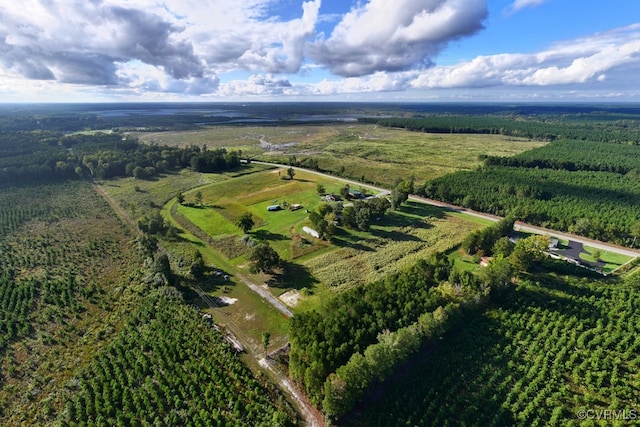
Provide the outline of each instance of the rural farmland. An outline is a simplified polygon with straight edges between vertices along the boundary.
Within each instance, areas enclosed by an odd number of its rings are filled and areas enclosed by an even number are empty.
[[[640,391],[639,332],[636,298],[640,277],[637,257],[640,233],[637,148],[640,111],[599,109],[560,115],[551,107],[524,108],[506,113],[489,108],[415,111],[399,104],[379,115],[374,105],[352,105],[340,120],[344,105],[314,106],[318,121],[303,121],[297,113],[274,115],[262,106],[235,106],[248,120],[213,120],[219,106],[172,114],[146,106],[142,113],[95,115],[95,111],[71,110],[66,117],[40,115],[42,128],[30,128],[23,114],[5,112],[2,120],[19,130],[0,133],[0,261],[1,265],[0,422],[4,425],[406,425],[582,425],[575,414],[585,408],[631,410]]]

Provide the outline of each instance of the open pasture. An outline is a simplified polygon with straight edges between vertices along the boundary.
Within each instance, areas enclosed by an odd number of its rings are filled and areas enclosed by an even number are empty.
[[[232,186],[227,182],[220,182],[197,189],[202,195],[202,205],[179,206],[178,211],[212,238],[214,241],[236,235],[240,237],[242,232],[235,224],[238,218],[248,211],[254,218],[255,226],[250,234],[260,240],[267,240],[279,253],[284,260],[291,260],[291,237],[299,232],[308,219],[307,210],[315,210],[321,202],[316,189],[318,184],[324,185],[327,192],[338,193],[342,184],[332,179],[322,178],[313,174],[297,171],[293,180],[285,179],[286,171],[281,168],[235,178]],[[272,205],[281,205],[282,209],[278,211],[268,211],[267,207]],[[289,210],[286,205],[299,204],[303,207],[297,210]],[[185,195],[188,201],[192,201],[194,190]]]
[[[150,133],[137,135],[143,142],[184,146],[193,145],[212,147],[224,147],[230,150],[242,150],[243,156],[257,157],[262,160],[288,163],[291,156],[295,156],[297,162],[304,162],[306,158],[316,160],[319,168],[347,177],[355,178],[382,185],[392,186],[396,178],[407,178],[411,175],[415,176],[418,184],[454,171],[471,169],[480,164],[478,157],[483,155],[498,156],[510,156],[546,144],[542,142],[511,138],[499,135],[463,134],[429,134],[397,129],[379,127],[373,124],[344,123],[336,124],[279,126],[214,126],[195,131]]]
[[[390,273],[412,265],[418,259],[427,257],[436,252],[449,250],[459,244],[467,233],[478,227],[475,223],[447,214],[444,210],[416,202],[409,202],[398,211],[389,212],[379,223],[374,223],[368,232],[340,228],[331,244],[312,238],[301,230],[304,225],[310,225],[307,210],[315,210],[322,201],[316,191],[317,184],[322,184],[329,193],[338,193],[342,183],[310,173],[297,172],[293,180],[283,179],[285,169],[275,169],[235,178],[232,186],[227,182],[216,183],[197,189],[202,195],[202,206],[179,206],[177,211],[209,236],[214,245],[221,253],[225,253],[224,247],[217,247],[219,242],[224,246],[231,240],[239,241],[242,233],[234,224],[237,218],[245,212],[251,212],[257,225],[249,234],[259,240],[267,240],[286,262],[288,270],[298,273],[281,275],[271,278],[272,292],[280,293],[292,288],[298,289],[307,288],[313,295],[301,306],[314,305],[330,293],[383,278]],[[294,210],[267,211],[268,205],[302,204],[302,209]],[[245,256],[236,254],[229,262],[242,270],[246,268]],[[256,276],[256,280],[268,280],[268,277]],[[302,245],[300,235],[310,244]],[[189,192],[187,200],[193,196]]]

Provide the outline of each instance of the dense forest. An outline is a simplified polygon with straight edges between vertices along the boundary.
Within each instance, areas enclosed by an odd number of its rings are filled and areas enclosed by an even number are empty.
[[[635,114],[625,118],[594,115],[587,120],[566,119],[560,121],[558,117],[546,117],[515,115],[435,115],[430,117],[388,118],[383,119],[369,118],[359,119],[364,122],[371,122],[390,127],[396,127],[420,132],[437,133],[467,133],[498,134],[513,137],[519,137],[550,141],[560,139],[568,139],[609,143],[629,143],[635,145],[640,145],[640,132],[638,118]]]
[[[163,173],[171,172],[188,167],[200,172],[218,172],[238,168],[240,164],[240,153],[233,151],[229,152],[225,149],[212,149],[208,150],[204,147],[191,146],[186,148],[146,145],[140,144],[136,140],[117,132],[79,133],[68,135],[50,131],[44,132],[37,132],[0,133],[0,184],[44,181],[78,179],[85,175],[101,179],[131,176],[141,179],[148,179]]]
[[[491,157],[486,160],[486,165],[474,171],[457,172],[428,182],[417,192],[427,197],[445,201],[471,209],[503,216],[510,215],[524,222],[573,233],[596,239],[630,246],[637,237],[640,214],[637,209],[640,202],[640,157],[636,146],[569,141],[558,141],[541,148],[529,151],[509,159]]]
[[[606,421],[610,425],[631,425],[637,421],[637,397],[640,392],[640,350],[638,306],[640,278],[637,274],[625,281],[607,282],[553,273],[553,269],[521,280],[518,285],[508,290],[484,312],[476,312],[465,322],[442,338],[435,351],[425,353],[387,382],[382,392],[371,396],[350,415],[344,424],[352,426],[423,425],[496,426],[511,425],[524,426],[585,426],[585,410],[598,411],[609,410],[618,414]]]

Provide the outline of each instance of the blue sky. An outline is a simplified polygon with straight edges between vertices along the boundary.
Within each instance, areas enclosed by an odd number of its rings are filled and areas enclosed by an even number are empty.
[[[203,101],[445,101],[486,101],[490,102],[565,101],[640,102],[640,1],[614,0],[587,3],[581,0],[228,0],[24,0],[20,2],[0,1],[0,102]]]

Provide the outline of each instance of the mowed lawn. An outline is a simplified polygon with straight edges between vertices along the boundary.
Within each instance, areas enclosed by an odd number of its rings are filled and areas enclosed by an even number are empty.
[[[236,236],[240,237],[244,234],[235,224],[240,216],[247,212],[252,214],[255,225],[249,234],[257,240],[264,240],[269,242],[285,260],[291,260],[291,238],[293,234],[301,233],[302,226],[308,222],[308,210],[316,210],[321,201],[317,191],[317,185],[322,184],[327,192],[338,193],[343,184],[337,181],[297,170],[293,180],[286,178],[286,169],[275,169],[243,176],[227,181],[213,184],[188,193],[185,200],[190,204],[178,207],[178,211],[215,240]],[[301,204],[303,208],[296,210],[290,210],[285,207],[278,211],[268,211],[268,206]],[[202,195],[202,206],[196,204],[195,195],[198,190]]]
[[[428,257],[435,252],[445,251],[457,246],[468,233],[481,225],[458,216],[452,216],[441,209],[413,201],[406,204],[398,211],[390,212],[379,222],[374,223],[368,232],[356,231],[341,227],[331,244],[313,238],[302,231],[303,225],[310,225],[307,210],[315,210],[322,201],[317,192],[317,185],[322,184],[328,192],[336,194],[344,184],[338,181],[298,170],[293,180],[283,179],[287,169],[281,168],[238,177],[230,181],[215,183],[187,193],[186,201],[190,206],[179,206],[179,212],[210,236],[219,251],[225,253],[226,247],[241,240],[243,233],[234,223],[245,212],[251,213],[256,224],[249,234],[256,240],[268,241],[287,263],[285,274],[272,277],[262,275],[252,276],[257,281],[270,280],[272,293],[278,295],[290,289],[304,289],[303,307],[314,307],[329,294],[357,285],[381,279],[390,273],[410,266],[419,259]],[[230,251],[229,262],[247,275],[246,255],[248,248],[241,253]],[[273,212],[266,208],[271,205],[286,204],[301,204],[302,208],[294,211],[285,209]],[[301,234],[309,244],[301,254],[296,254],[294,248]],[[202,194],[202,205],[194,206],[196,191]]]

